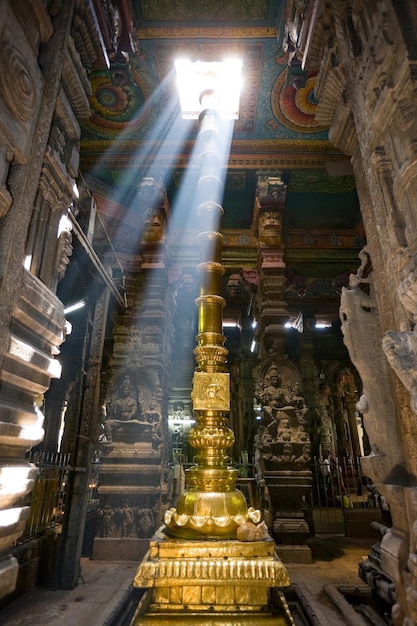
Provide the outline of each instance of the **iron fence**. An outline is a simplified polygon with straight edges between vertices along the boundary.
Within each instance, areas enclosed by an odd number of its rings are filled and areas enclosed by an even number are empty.
[[[387,504],[377,491],[371,480],[364,476],[360,464],[360,459],[344,458],[340,461],[332,457],[322,460],[314,458],[313,463],[312,513],[316,533],[341,533],[346,534],[351,531],[352,519],[357,519],[355,511],[368,509],[367,517],[372,518],[378,512],[372,513],[369,509],[388,509]],[[363,517],[364,512],[359,514]]]
[[[336,458],[321,460],[314,458],[313,471],[314,478],[313,491],[313,506],[325,507],[359,508],[372,507],[379,507],[383,504],[380,498],[376,493],[374,486],[368,478],[363,475],[360,463],[360,459],[344,458],[340,461]]]
[[[32,491],[26,504],[30,507],[30,513],[23,533],[16,543],[20,544],[26,542],[40,535],[46,531],[63,523],[68,495],[68,488],[71,472],[87,472],[86,467],[73,467],[70,453],[36,451],[29,453],[28,460],[37,466],[39,471]],[[90,478],[87,505],[88,511],[98,509],[97,484],[97,479],[99,463],[94,459]]]

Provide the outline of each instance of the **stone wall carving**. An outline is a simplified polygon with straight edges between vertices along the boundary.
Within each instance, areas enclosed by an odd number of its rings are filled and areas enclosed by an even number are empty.
[[[292,470],[299,469],[309,469],[311,458],[311,443],[306,427],[308,422],[307,417],[308,410],[303,397],[300,384],[297,380],[297,374],[294,368],[282,363],[283,372],[279,370],[277,365],[273,361],[258,382],[256,396],[262,407],[263,428],[258,437],[257,447],[262,459],[262,467],[267,471],[278,469]],[[283,383],[283,373],[290,377]]]
[[[152,537],[156,529],[155,512],[149,508],[143,508],[136,506],[131,506],[128,498],[124,505],[120,507],[112,508],[109,503],[106,503],[103,508],[99,510],[99,525],[98,536],[102,539],[118,538],[125,539],[139,538],[142,539],[148,539]]]

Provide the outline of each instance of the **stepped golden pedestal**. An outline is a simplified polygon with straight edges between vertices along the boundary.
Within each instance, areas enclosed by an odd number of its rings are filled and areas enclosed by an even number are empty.
[[[161,528],[151,541],[149,552],[139,566],[133,583],[135,587],[149,589],[140,603],[130,626],[170,625],[251,626],[267,625],[276,626],[285,626],[294,624],[282,593],[280,607],[273,607],[270,600],[271,589],[289,586],[287,570],[276,554],[273,539],[248,542],[233,540],[186,540],[166,537]]]

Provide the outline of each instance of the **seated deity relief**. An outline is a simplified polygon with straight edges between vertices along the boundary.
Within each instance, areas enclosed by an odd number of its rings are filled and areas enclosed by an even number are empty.
[[[140,388],[130,374],[125,373],[119,376],[117,385],[111,401],[107,406],[107,417],[104,422],[105,444],[147,442],[152,444],[152,448],[158,449],[162,446],[161,431],[161,414],[151,402],[146,408]]]
[[[308,422],[307,417],[308,410],[299,383],[283,385],[280,372],[274,362],[269,368],[258,390],[257,396],[262,405],[262,411],[263,425],[256,444],[266,471],[283,470],[301,470],[308,469],[311,461],[311,447],[310,438],[306,428]]]

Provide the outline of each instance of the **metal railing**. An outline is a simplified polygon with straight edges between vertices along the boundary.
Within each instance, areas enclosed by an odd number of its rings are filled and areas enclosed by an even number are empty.
[[[86,467],[74,467],[71,462],[71,457],[70,453],[36,451],[29,454],[28,460],[36,465],[39,470],[34,486],[26,504],[30,507],[30,513],[22,536],[18,539],[17,544],[26,542],[63,523],[68,492],[68,487],[71,471],[86,472]],[[97,486],[98,462],[93,462],[88,495],[87,508],[88,512],[98,508]]]
[[[384,509],[385,503],[370,480],[363,475],[360,463],[360,459],[344,458],[340,461],[334,458],[323,460],[313,458],[312,513],[316,532],[333,533],[346,533],[348,529],[348,520],[354,515],[358,515],[352,509]]]
[[[321,507],[329,507],[360,508],[381,506],[381,501],[375,495],[375,490],[370,480],[362,474],[360,459],[344,458],[340,461],[336,458],[321,460],[314,458],[313,465],[314,482],[313,487],[313,505]]]
[[[29,455],[29,461],[35,464],[40,469],[28,503],[30,506],[30,514],[23,534],[19,540],[20,543],[30,540],[50,528],[62,522],[65,508],[66,488],[71,468],[70,454],[64,454],[56,452],[35,452]]]

